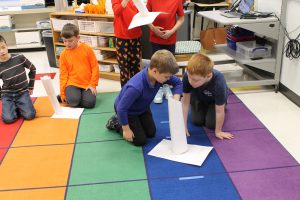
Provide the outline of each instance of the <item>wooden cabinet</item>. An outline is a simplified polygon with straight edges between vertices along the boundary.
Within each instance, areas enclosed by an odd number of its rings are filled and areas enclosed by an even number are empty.
[[[103,65],[117,65],[116,52],[114,45],[115,37],[113,33],[113,27],[112,25],[114,17],[113,15],[89,14],[80,14],[68,12],[55,12],[50,14],[52,24],[53,38],[54,49],[56,56],[58,62],[60,52],[64,47],[63,43],[60,36],[62,26],[66,23],[75,23],[79,26],[81,38],[83,41],[89,43],[96,52],[101,51],[100,59],[96,54],[99,63]],[[109,72],[100,71],[100,78],[115,80],[119,80],[119,73],[113,72],[115,71]],[[103,39],[105,42],[101,42]],[[105,43],[108,41],[108,44]],[[101,56],[102,55],[107,55],[105,56]]]

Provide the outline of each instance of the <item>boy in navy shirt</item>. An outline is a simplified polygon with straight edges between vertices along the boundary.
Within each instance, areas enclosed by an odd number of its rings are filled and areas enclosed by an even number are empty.
[[[146,144],[148,138],[155,137],[156,129],[150,108],[150,105],[160,87],[164,84],[168,84],[174,86],[174,94],[173,98],[179,100],[182,93],[182,82],[178,77],[174,76],[178,71],[179,69],[175,59],[172,53],[166,50],[159,50],[151,56],[150,66],[145,68],[133,77],[123,86],[121,91],[117,97],[114,104],[121,130],[124,139],[130,142],[137,146],[141,146]],[[109,120],[107,127],[109,128]]]
[[[194,124],[201,126],[205,126],[211,129],[215,129],[215,136],[220,139],[232,139],[233,135],[227,132],[223,132],[222,129],[225,117],[225,108],[227,101],[227,85],[224,78],[223,74],[218,71],[213,69],[213,61],[208,57],[199,53],[192,56],[188,63],[186,70],[187,70],[183,78],[183,95],[182,100],[183,112],[184,120],[186,128],[186,134],[189,135],[187,127],[187,119],[189,104],[191,104],[191,119]]]

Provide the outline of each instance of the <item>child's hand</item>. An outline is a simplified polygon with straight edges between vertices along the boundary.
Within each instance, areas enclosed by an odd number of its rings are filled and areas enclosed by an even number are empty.
[[[90,86],[90,88],[89,86],[86,90],[90,89],[93,95],[94,94],[96,97],[97,92],[96,88],[94,88]]]
[[[123,128],[123,138],[128,141],[131,142],[133,141],[134,135],[131,129],[130,128],[125,130]]]
[[[173,96],[173,100],[174,98],[175,100],[180,101],[180,95],[178,94],[174,94]]]
[[[61,98],[61,102],[63,103],[67,103],[67,102],[66,98]]]
[[[166,39],[167,39],[174,33],[170,30],[165,30],[164,32],[163,30],[163,35],[161,35],[161,38]]]
[[[152,30],[155,34],[156,35],[160,37],[163,37],[161,36],[165,33],[161,30],[165,29],[163,27],[155,26],[153,26]]]
[[[29,89],[28,91],[30,96],[31,95],[33,94],[33,89]]]
[[[189,137],[190,135],[188,129],[187,128],[185,129],[186,135],[187,136]]]
[[[222,132],[215,133],[215,135],[217,138],[222,140],[223,139],[233,139],[234,138],[233,134],[229,133],[230,132],[226,132],[220,131]]]

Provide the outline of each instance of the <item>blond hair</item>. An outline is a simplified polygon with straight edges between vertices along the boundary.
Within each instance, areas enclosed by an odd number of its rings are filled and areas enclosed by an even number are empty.
[[[179,70],[178,64],[177,64],[174,56],[170,51],[166,50],[157,50],[152,56],[150,62],[150,69],[156,68],[157,69],[159,73],[167,73],[176,74]]]
[[[192,75],[199,75],[203,77],[205,77],[209,74],[212,73],[214,64],[212,60],[207,56],[200,53],[197,53],[192,56],[188,62],[188,64],[186,68],[187,72]]]

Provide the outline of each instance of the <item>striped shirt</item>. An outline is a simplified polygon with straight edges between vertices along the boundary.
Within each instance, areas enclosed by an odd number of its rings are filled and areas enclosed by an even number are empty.
[[[1,93],[16,93],[25,91],[28,89],[33,89],[34,85],[36,70],[35,66],[24,56],[21,54],[11,54],[11,58],[8,60],[4,62],[0,62],[0,79],[4,80],[3,81],[3,84]],[[26,68],[30,70],[28,74],[29,80],[29,82],[28,82],[25,69]]]

